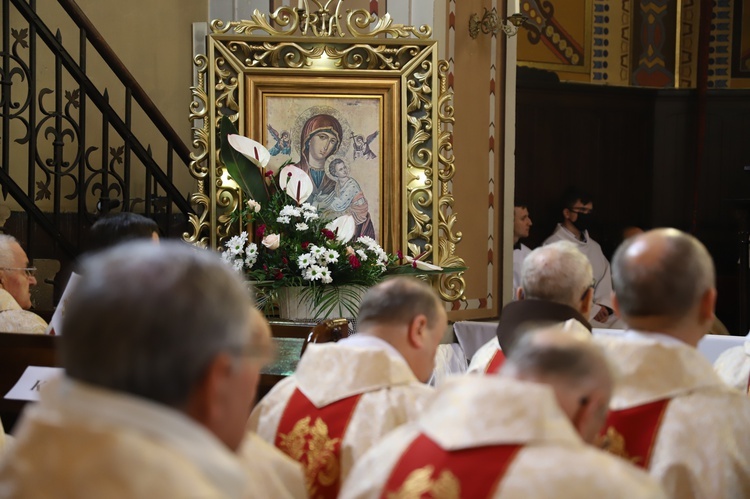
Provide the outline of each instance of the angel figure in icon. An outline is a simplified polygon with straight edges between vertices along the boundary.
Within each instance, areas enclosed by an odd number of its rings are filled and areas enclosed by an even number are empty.
[[[363,157],[366,159],[374,159],[378,156],[371,150],[370,145],[377,136],[379,131],[375,131],[365,139],[362,135],[357,135],[351,134],[351,138],[353,139],[353,160]]]
[[[272,125],[268,124],[267,127],[273,139],[276,143],[268,150],[273,157],[280,154],[287,155],[291,155],[291,140],[290,133],[285,130],[279,133]]]

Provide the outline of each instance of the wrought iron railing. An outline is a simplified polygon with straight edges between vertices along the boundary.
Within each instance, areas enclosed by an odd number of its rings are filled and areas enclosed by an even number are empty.
[[[77,36],[66,46],[60,29],[47,26],[60,19],[42,19],[36,0],[2,0],[2,67],[0,71],[0,99],[2,150],[0,157],[0,181],[4,200],[9,194],[27,215],[27,253],[34,254],[32,235],[38,227],[50,235],[57,246],[71,258],[77,254],[81,245],[81,232],[103,213],[115,210],[143,212],[157,221],[165,235],[181,234],[191,209],[190,204],[174,183],[175,168],[187,170],[190,160],[189,149],[73,0],[58,0],[58,4],[77,26]],[[100,90],[87,75],[88,59],[97,54],[111,71],[122,86],[116,92],[124,94],[124,99],[113,102],[107,89]],[[138,123],[146,122],[155,130],[147,140],[135,133],[133,123],[137,112]],[[47,11],[53,2],[44,0],[42,8]],[[42,58],[51,64],[39,64]]]

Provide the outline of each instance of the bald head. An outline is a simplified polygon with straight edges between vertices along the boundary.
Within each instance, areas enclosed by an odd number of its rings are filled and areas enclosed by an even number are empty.
[[[649,231],[626,240],[615,253],[612,264],[613,286],[619,311],[627,323],[641,319],[658,318],[666,326],[682,323],[687,319],[699,321],[705,319],[694,313],[699,308],[707,293],[712,293],[715,285],[715,271],[711,256],[703,245],[694,237],[675,229],[659,229]]]
[[[366,328],[372,325],[400,325],[407,324],[415,315],[424,314],[431,326],[439,319],[438,311],[442,309],[442,305],[434,290],[420,279],[407,277],[396,277],[385,281],[371,288],[365,295],[360,305],[357,321],[360,328]]]
[[[375,286],[366,293],[361,303],[357,320],[359,334],[376,336],[391,344],[402,356],[418,379],[425,382],[429,379],[434,369],[435,355],[447,325],[447,315],[440,300],[434,290],[421,280],[407,277],[395,277]]]
[[[519,341],[501,370],[501,375],[551,386],[561,409],[565,412],[584,440],[592,442],[604,423],[613,388],[613,376],[611,368],[603,352],[591,339],[590,333],[576,329],[566,329],[561,324],[532,332]]]
[[[531,252],[524,260],[522,267],[521,286],[525,299],[537,299],[567,305],[580,311],[582,296],[592,284],[593,274],[591,265],[587,257],[577,249],[573,243],[566,241],[562,241],[540,247]]]

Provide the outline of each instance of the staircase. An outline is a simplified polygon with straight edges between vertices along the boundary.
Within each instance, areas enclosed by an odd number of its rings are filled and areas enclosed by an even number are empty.
[[[180,237],[187,227],[187,216],[194,211],[175,182],[189,176],[190,151],[76,3],[69,0],[2,0],[2,67],[0,71],[0,135],[2,142],[0,169],[1,203],[10,205],[12,213],[4,228],[19,239],[31,258],[47,258],[70,262],[86,247],[88,227],[103,214],[115,211],[136,211],[156,220],[164,237]],[[109,84],[105,87],[95,84],[87,70],[94,59],[111,73],[100,79]]]

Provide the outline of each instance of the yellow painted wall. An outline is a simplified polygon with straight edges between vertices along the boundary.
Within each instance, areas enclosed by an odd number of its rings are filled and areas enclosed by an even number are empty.
[[[192,79],[192,22],[205,21],[208,0],[130,0],[126,2],[79,0],[79,5],[188,146],[192,140],[190,125],[187,119]],[[79,60],[79,30],[56,1],[37,2],[37,13],[53,32],[60,31],[63,44],[75,60]],[[89,44],[86,52],[87,74],[99,88],[108,90],[111,105],[124,118],[125,94],[123,86]],[[134,101],[132,130],[145,146],[151,145],[156,162],[166,163],[166,144]],[[89,100],[86,105],[87,147],[98,147],[89,158],[98,168],[101,164],[102,115]],[[43,88],[54,88],[55,58],[39,39],[37,55],[37,93]],[[12,143],[10,151],[13,177],[22,187],[26,187],[28,146]],[[130,197],[144,197],[145,184],[142,165],[133,157],[134,190]],[[195,191],[196,185],[185,168],[178,168],[176,162],[175,183],[182,192]],[[41,135],[36,141],[43,161],[52,156],[52,138]],[[64,91],[74,92],[79,86],[63,68]],[[17,30],[29,27],[19,14],[13,11],[10,25]],[[66,141],[65,160],[71,162],[75,159],[75,144]],[[12,127],[13,139],[22,136],[25,131],[22,124],[16,120]],[[120,147],[123,141],[110,129],[110,147]],[[77,201],[62,200],[63,211],[77,209]],[[75,187],[71,180],[62,182],[63,195],[72,192]],[[54,95],[48,95],[41,102],[48,109],[54,109]],[[52,202],[42,199],[36,203],[43,210],[52,210]],[[78,110],[72,106],[70,110],[74,120],[79,121]],[[42,169],[36,167],[36,178],[43,181]],[[9,197],[7,203],[14,209],[19,209]],[[21,55],[28,60],[28,52],[21,49]],[[17,85],[20,92],[25,85]],[[38,119],[44,118],[40,111]]]

